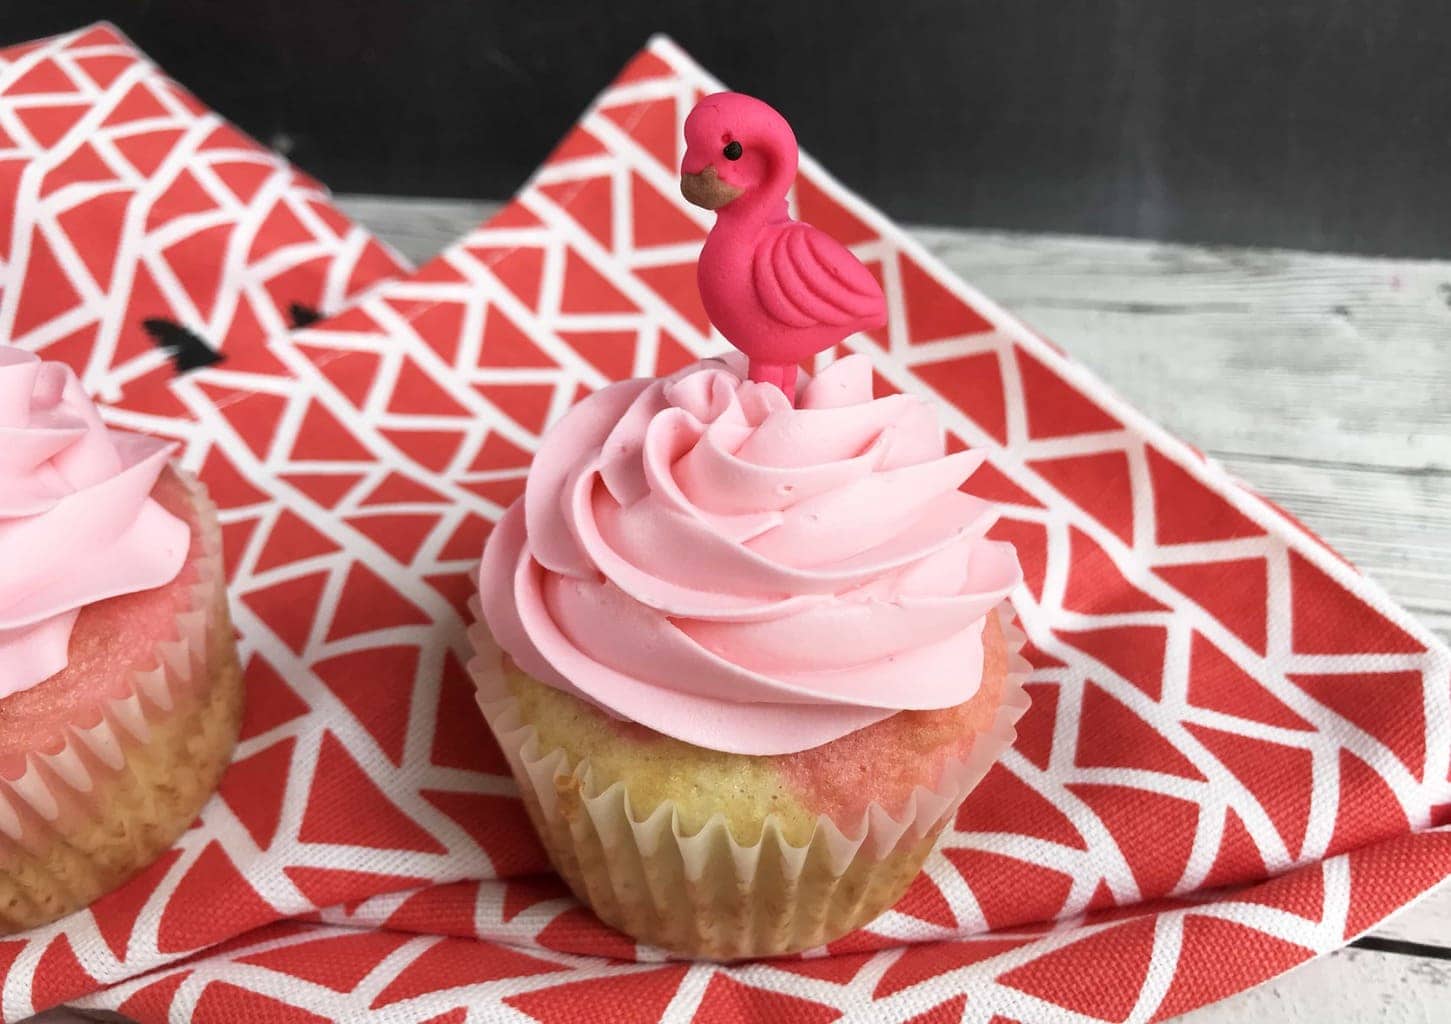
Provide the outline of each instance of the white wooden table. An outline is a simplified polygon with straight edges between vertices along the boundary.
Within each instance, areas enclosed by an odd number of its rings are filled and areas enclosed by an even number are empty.
[[[1451,262],[1418,262],[1067,237],[923,228],[914,232],[947,265],[1085,363],[1121,395],[1302,519],[1443,637],[1451,640]],[[1444,888],[1384,925],[1363,945],[1315,961],[1268,985],[1182,1018],[1185,1024],[1241,1022],[1435,1024],[1451,1021],[1451,888]],[[341,196],[342,208],[419,264],[497,209],[493,203]]]

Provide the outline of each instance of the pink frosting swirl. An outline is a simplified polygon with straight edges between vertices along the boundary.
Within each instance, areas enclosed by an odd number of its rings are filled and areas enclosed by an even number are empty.
[[[148,497],[174,446],[149,437],[107,430],[73,372],[62,363],[44,362],[31,353],[0,345],[0,698],[37,685],[67,666],[69,639],[81,607],[96,601],[163,585],[177,577],[191,544],[189,527]]]
[[[524,497],[509,509],[487,544],[480,575],[483,615],[499,643],[528,674],[659,732],[706,748],[757,755],[787,753],[820,745],[905,709],[942,709],[970,699],[981,681],[983,618],[1021,579],[1012,546],[983,538],[997,517],[991,506],[957,489],[985,458],[978,450],[946,455],[938,419],[925,399],[903,394],[873,399],[870,362],[854,355],[838,361],[802,387],[795,409],[775,386],[744,381],[736,360],[709,360],[661,380],[629,380],[604,389],[577,406],[552,429],[532,465]]]

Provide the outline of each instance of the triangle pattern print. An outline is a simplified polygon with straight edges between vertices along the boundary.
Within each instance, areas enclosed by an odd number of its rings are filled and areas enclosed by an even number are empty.
[[[464,633],[473,570],[490,525],[519,493],[541,431],[581,397],[620,376],[664,371],[725,347],[703,323],[688,279],[708,219],[675,197],[679,122],[698,96],[719,86],[670,42],[658,38],[624,70],[515,201],[409,278],[383,284],[335,317],[127,400],[112,420],[176,437],[223,507],[235,613],[252,699],[233,776],[171,856],[113,900],[19,941],[5,953],[4,1015],[15,1020],[55,995],[153,1020],[331,1019],[347,985],[349,1020],[597,1020],[602,1004],[638,1021],[813,1020],[1152,1021],[1222,998],[1342,944],[1451,871],[1451,836],[1432,827],[1449,801],[1451,657],[1432,635],[1310,536],[1112,394],[1066,356],[949,273],[915,242],[806,158],[795,201],[881,273],[891,313],[887,330],[844,344],[873,360],[880,386],[935,397],[954,442],[988,452],[982,483],[1001,503],[1000,534],[1022,543],[1030,580],[1013,596],[1035,668],[1020,741],[965,806],[903,901],[866,928],[801,958],[742,965],[674,963],[603,926],[559,884],[529,828],[503,761],[469,704]],[[1226,602],[1223,585],[1243,586],[1253,602]],[[212,909],[235,905],[222,935]]]
[[[147,381],[214,363],[290,328],[292,308],[335,311],[367,287],[408,270],[400,258],[337,210],[322,187],[225,122],[164,74],[111,26],[105,24],[0,52],[0,337],[74,366],[93,395],[110,402]]]

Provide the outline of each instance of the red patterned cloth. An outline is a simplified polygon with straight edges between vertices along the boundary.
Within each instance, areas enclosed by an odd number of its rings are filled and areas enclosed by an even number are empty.
[[[99,24],[78,32],[0,50],[0,338],[73,365],[90,391],[108,401],[173,371],[158,341],[180,343],[193,364],[264,344],[267,338],[341,306],[368,286],[408,270],[398,257],[333,207],[324,188],[231,126],[163,73],[110,25]]]
[[[1343,944],[1451,873],[1451,833],[1434,828],[1451,806],[1451,655],[1430,633],[1302,528],[1110,393],[1068,357],[958,280],[886,220],[806,159],[793,201],[802,216],[837,236],[880,274],[892,313],[887,330],[847,342],[876,363],[880,387],[937,396],[954,440],[992,451],[967,487],[1003,507],[997,534],[1018,544],[1027,578],[1015,597],[1036,670],[1018,744],[969,800],[905,899],[869,927],[805,958],[727,966],[672,962],[597,923],[551,873],[471,699],[463,631],[470,576],[491,523],[519,493],[540,432],[579,396],[621,376],[666,372],[719,349],[695,297],[693,261],[709,220],[679,199],[676,175],[683,113],[715,83],[669,42],[656,39],[596,102],[514,203],[409,278],[381,285],[340,316],[128,400],[115,421],[176,436],[220,505],[250,699],[236,762],[194,829],[150,871],[84,913],[0,946],[5,1017],[68,1001],[154,1021],[633,1021],[957,1021],[1158,1021],[1236,992]]]

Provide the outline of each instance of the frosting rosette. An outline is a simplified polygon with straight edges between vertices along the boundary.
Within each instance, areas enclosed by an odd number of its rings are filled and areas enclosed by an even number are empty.
[[[984,538],[997,517],[991,505],[958,490],[985,458],[979,450],[946,454],[942,431],[930,403],[910,394],[873,398],[869,360],[850,355],[801,386],[795,407],[775,385],[745,381],[738,360],[708,360],[661,379],[636,379],[607,387],[576,406],[549,432],[531,467],[524,496],[508,510],[487,544],[480,573],[483,618],[501,646],[525,672],[622,718],[701,747],[756,756],[814,748],[903,710],[948,708],[972,698],[981,679],[983,619],[1021,579],[1012,546]]]
[[[32,353],[0,345],[0,698],[37,685],[67,666],[69,638],[81,608],[96,601],[165,585],[178,575],[190,547],[190,528],[149,497],[174,446],[140,435],[108,430],[73,372],[62,363],[44,362]]]

